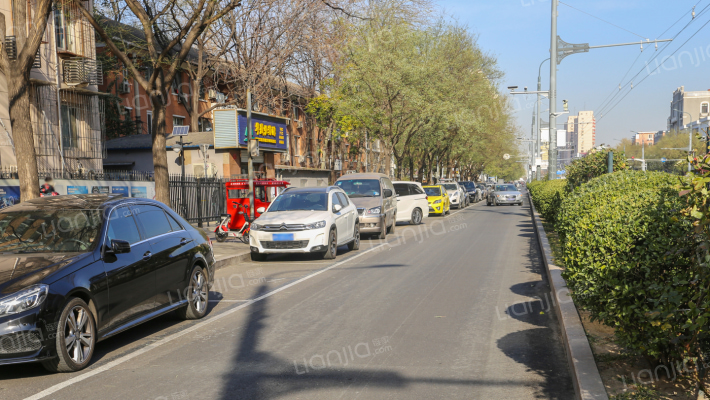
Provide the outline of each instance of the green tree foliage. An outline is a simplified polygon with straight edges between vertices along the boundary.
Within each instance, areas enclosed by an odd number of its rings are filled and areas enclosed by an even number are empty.
[[[652,171],[662,171],[675,174],[684,175],[687,171],[687,162],[686,160],[688,153],[689,136],[687,132],[672,132],[661,138],[655,145],[649,146],[633,145],[630,139],[623,139],[620,144],[616,147],[615,152],[624,151],[627,159],[633,159],[637,161],[628,161],[629,166],[636,170],[641,170],[641,162],[639,161],[642,157],[642,147],[643,149],[643,155],[647,161],[647,170]],[[693,137],[693,143],[692,148],[695,154],[705,153],[705,141],[697,137]],[[665,157],[668,160],[676,160],[674,161],[661,162],[660,159]]]
[[[406,170],[413,179],[416,170],[421,180],[436,168],[436,163],[448,171],[458,170],[463,173],[477,174],[486,169],[495,169],[502,176],[517,178],[524,174],[521,164],[516,163],[515,130],[505,97],[500,94],[496,83],[502,76],[494,58],[484,53],[464,27],[442,21],[414,25],[388,12],[387,8],[372,6],[371,18],[348,25],[349,38],[335,66],[334,77],[323,91],[329,94],[327,102],[322,98],[315,99],[307,110],[318,119],[320,126],[346,133],[351,144],[363,140],[366,131],[371,139],[379,139],[387,152],[393,154],[399,176]],[[505,153],[513,155],[510,160],[502,160]]]
[[[689,318],[696,313],[699,305],[710,306],[707,302],[699,302],[694,292],[700,289],[694,261],[694,244],[690,236],[692,229],[691,222],[678,214],[684,203],[677,193],[678,177],[660,172],[642,172],[626,170],[600,176],[579,187],[564,200],[557,216],[556,229],[561,241],[565,270],[563,274],[576,304],[589,311],[593,319],[615,328],[618,343],[625,347],[664,362],[684,359],[684,341],[704,330],[703,322]]]
[[[582,158],[575,160],[566,168],[567,172],[566,176],[567,180],[568,190],[571,191],[583,184],[594,178],[602,175],[608,173],[608,156],[609,150],[605,151],[594,151]],[[615,151],[613,154],[613,170],[616,171],[627,169],[626,158],[625,154],[621,151]]]

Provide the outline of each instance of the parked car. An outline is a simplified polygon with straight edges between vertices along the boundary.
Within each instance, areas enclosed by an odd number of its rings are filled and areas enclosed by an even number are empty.
[[[480,201],[480,189],[478,189],[475,183],[470,181],[465,181],[461,182],[458,182],[461,187],[467,192],[468,198],[469,203],[475,203]]]
[[[288,188],[273,200],[270,206],[251,224],[250,245],[252,261],[264,261],[268,254],[289,253],[321,253],[324,259],[332,259],[336,257],[338,247],[347,244],[350,250],[358,250],[360,243],[360,233],[359,218],[355,205],[341,189],[335,186],[323,187]]]
[[[393,183],[397,197],[397,222],[408,222],[413,225],[417,225],[422,223],[423,218],[429,217],[429,210],[427,196],[421,184],[417,182],[398,181]]]
[[[429,205],[429,213],[437,214],[442,215],[450,213],[450,199],[445,188],[441,185],[431,185],[427,186],[422,186],[425,191]]]
[[[89,194],[57,196],[33,199],[0,211],[0,352],[0,365],[39,361],[47,369],[54,372],[78,371],[88,366],[98,342],[163,314],[174,311],[183,319],[200,319],[206,314],[209,300],[209,289],[213,283],[215,264],[211,243],[203,231],[196,229],[162,203],[145,199],[124,198],[119,195]]]
[[[384,239],[387,234],[395,231],[397,215],[397,202],[394,187],[391,181],[386,175],[377,173],[358,173],[341,176],[334,184],[342,189],[356,206],[360,220],[360,233],[365,234],[377,233],[380,239]]]
[[[490,206],[491,204],[498,205],[509,204],[513,205],[516,204],[522,206],[523,202],[522,195],[518,190],[513,184],[500,184],[495,186],[494,190],[489,193],[487,200],[487,205]]]
[[[445,188],[450,198],[450,202],[452,207],[461,208],[465,208],[468,204],[468,196],[466,191],[456,182],[443,182],[441,185]]]

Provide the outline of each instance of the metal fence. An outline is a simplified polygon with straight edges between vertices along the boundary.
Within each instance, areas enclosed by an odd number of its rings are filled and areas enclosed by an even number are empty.
[[[119,181],[131,181],[150,182],[154,181],[153,172],[128,170],[120,171],[122,170],[78,170],[43,168],[39,168],[38,175],[41,181],[47,177],[54,179],[98,180]],[[17,166],[8,166],[0,168],[0,179],[18,179]]]
[[[219,221],[221,214],[225,212],[226,208],[226,188],[225,184],[228,179],[212,178],[198,178],[191,176],[182,177],[181,175],[171,175],[169,180],[170,200],[170,206],[179,214],[189,222],[196,222],[201,225],[206,222],[209,227],[210,222]]]

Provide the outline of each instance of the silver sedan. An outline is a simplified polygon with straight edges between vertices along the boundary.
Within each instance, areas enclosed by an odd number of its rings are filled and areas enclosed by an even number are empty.
[[[487,205],[500,205],[507,204],[514,205],[516,204],[522,206],[523,202],[522,195],[514,185],[510,184],[498,184],[488,193],[487,200]]]

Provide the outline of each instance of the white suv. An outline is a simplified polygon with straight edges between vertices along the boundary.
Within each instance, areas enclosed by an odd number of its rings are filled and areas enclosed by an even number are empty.
[[[264,261],[267,254],[288,253],[322,253],[324,258],[331,259],[336,257],[338,247],[347,244],[350,250],[358,250],[360,245],[359,216],[356,208],[342,189],[334,186],[326,187],[291,188],[286,190],[275,199],[264,213],[252,223],[250,235],[251,257],[253,261]]]

